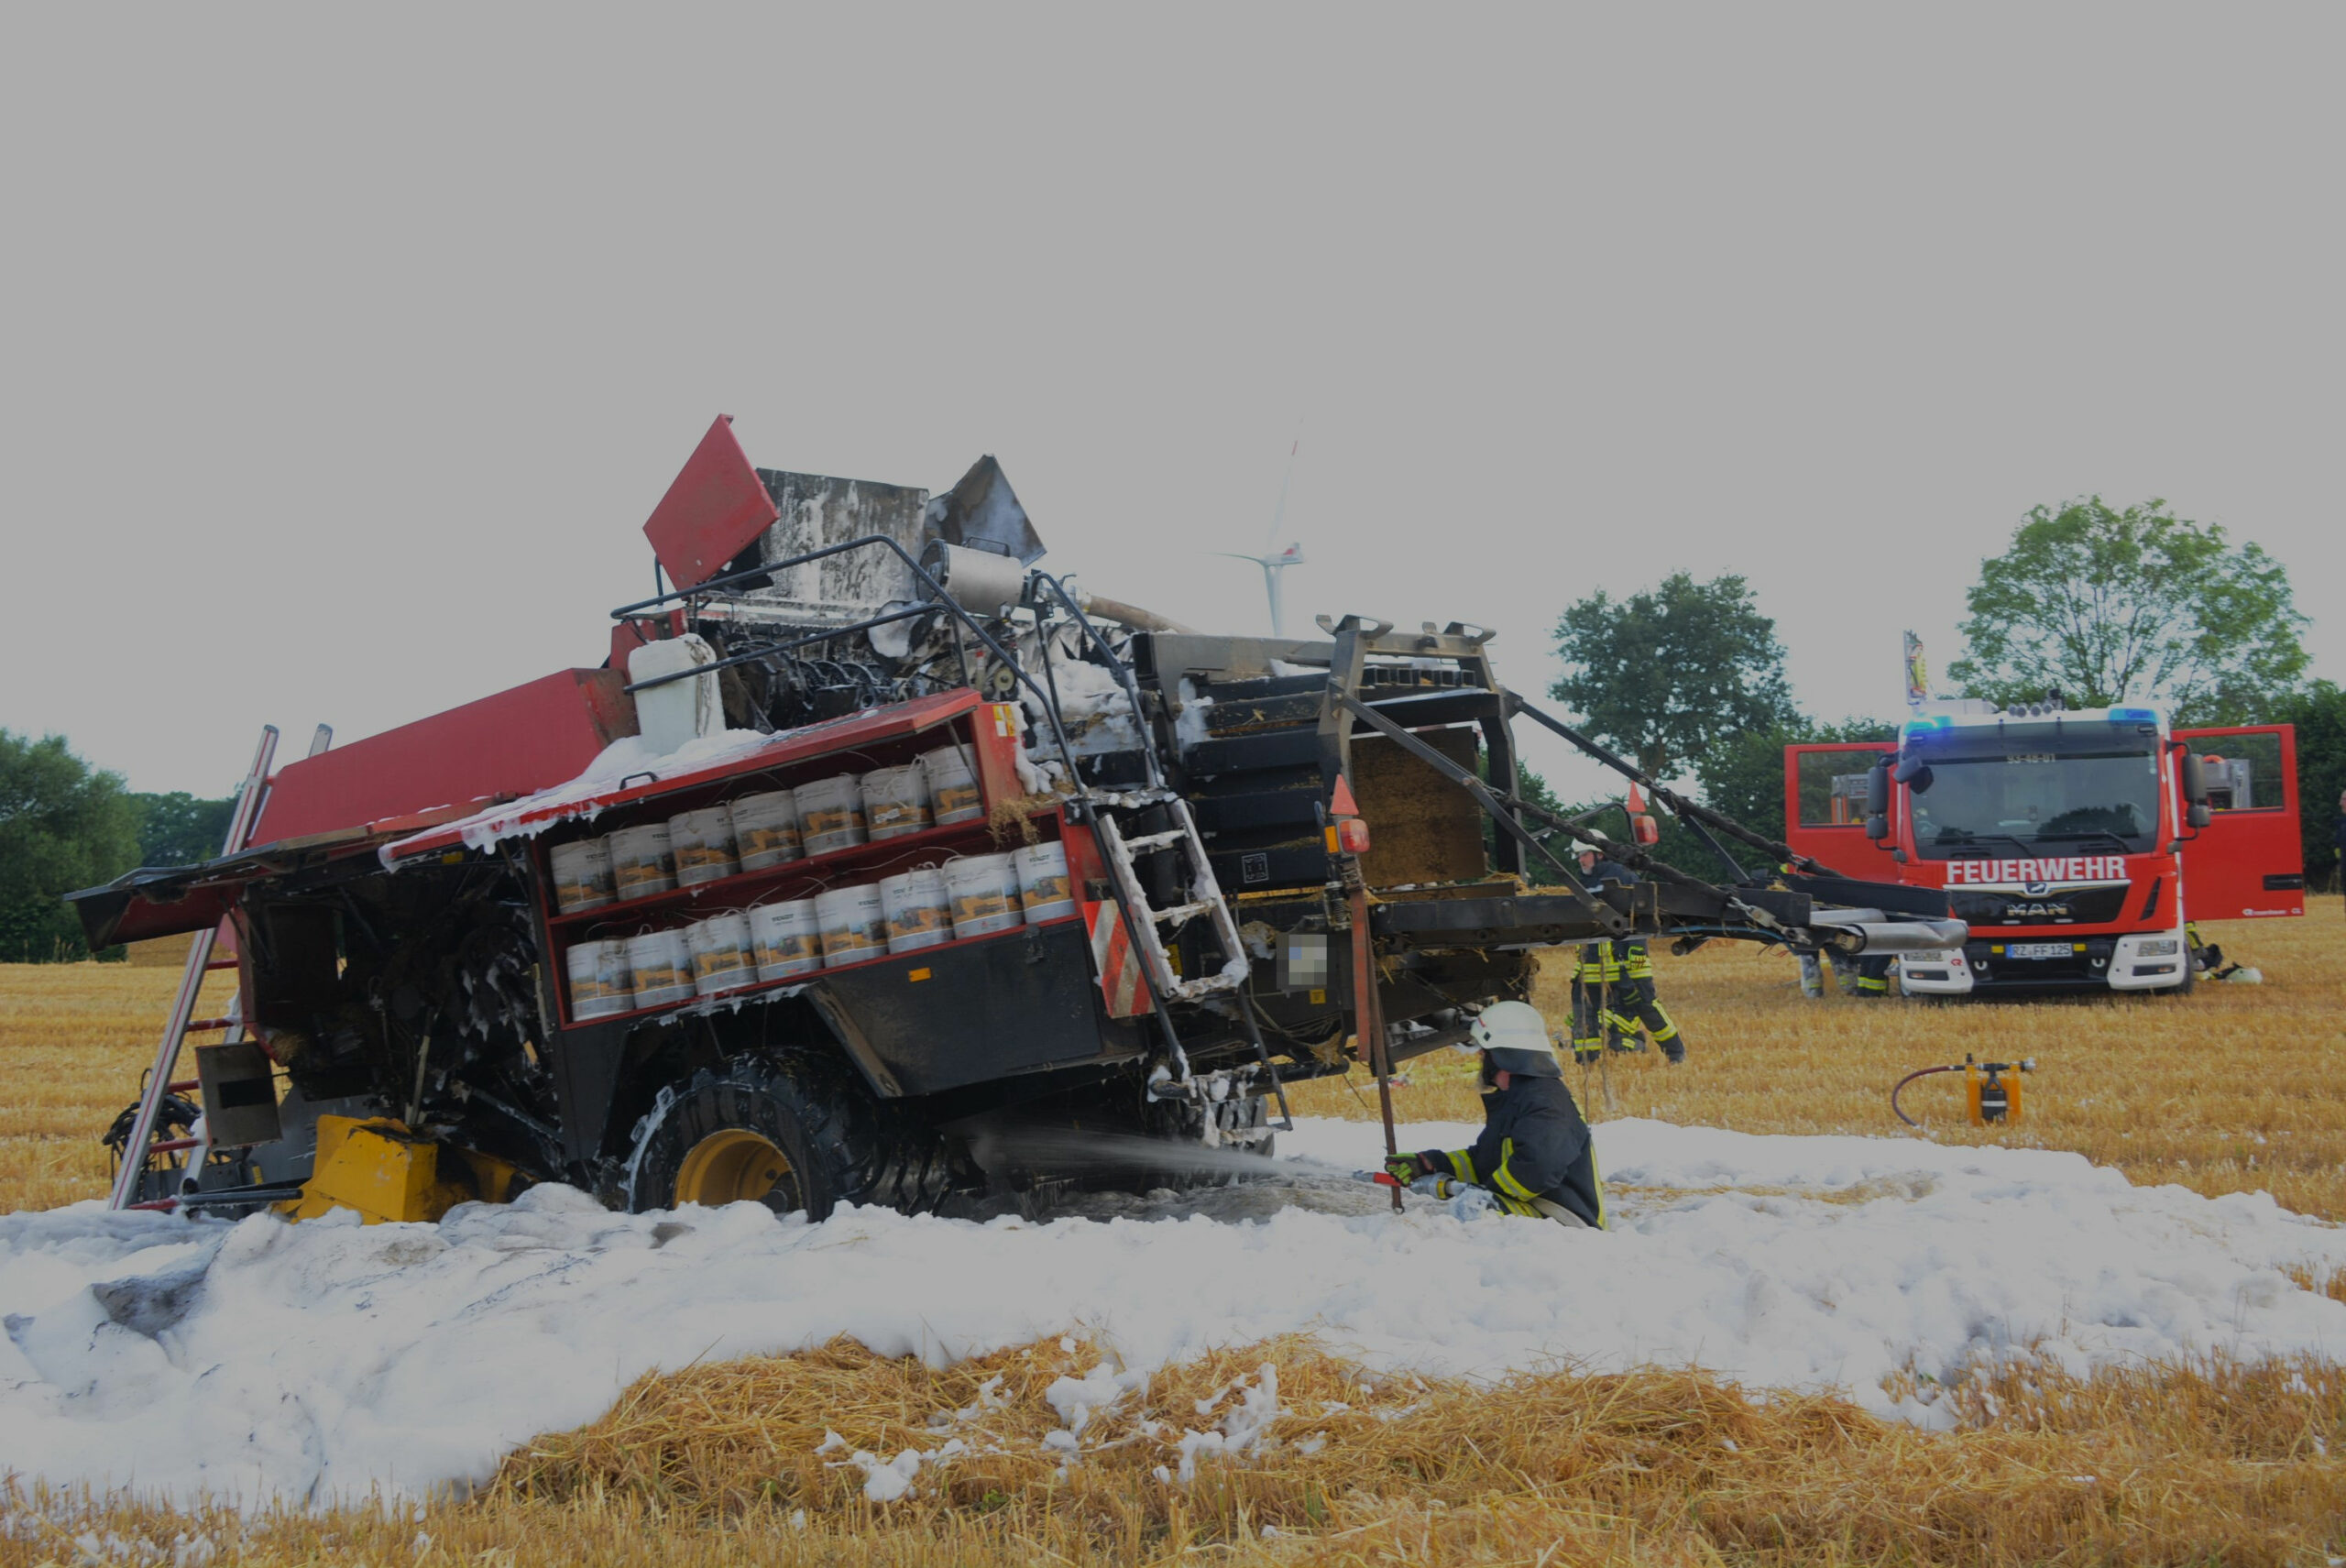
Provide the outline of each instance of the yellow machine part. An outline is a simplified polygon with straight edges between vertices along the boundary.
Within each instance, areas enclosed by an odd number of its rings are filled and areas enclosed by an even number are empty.
[[[517,1168],[489,1156],[422,1139],[397,1119],[320,1115],[317,1124],[317,1152],[312,1173],[300,1199],[280,1206],[280,1212],[295,1220],[317,1217],[339,1207],[357,1212],[365,1223],[437,1221],[456,1204],[466,1201],[507,1202],[521,1184]]]
[[[1988,1078],[1975,1064],[1966,1063],[1966,1098],[1968,1121],[1974,1126],[1987,1125],[1980,1097]],[[2004,1121],[2015,1124],[2022,1119],[2023,1110],[2021,1076],[2018,1070],[2000,1075],[1999,1083],[2009,1099]]]

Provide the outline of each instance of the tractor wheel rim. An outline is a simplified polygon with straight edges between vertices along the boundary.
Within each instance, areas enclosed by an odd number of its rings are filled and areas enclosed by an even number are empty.
[[[780,1149],[766,1137],[743,1128],[724,1129],[701,1139],[688,1151],[679,1169],[675,1186],[674,1201],[716,1206],[734,1201],[765,1201],[788,1184],[795,1197],[792,1165]]]

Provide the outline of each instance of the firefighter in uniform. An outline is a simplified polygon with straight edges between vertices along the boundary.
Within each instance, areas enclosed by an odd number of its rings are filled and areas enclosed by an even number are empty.
[[[1648,945],[1643,939],[1601,939],[1582,945],[1573,983],[1573,1048],[1576,1061],[1589,1062],[1605,1047],[1626,1051],[1643,1048],[1638,1037],[1640,1025],[1672,1066],[1684,1062],[1687,1052],[1679,1030],[1659,1002]],[[1591,885],[1610,880],[1628,886],[1639,880],[1629,869],[1602,857],[1594,846],[1584,846],[1578,852],[1584,881]]]
[[[1858,975],[1854,994],[1860,999],[1885,999],[1891,994],[1889,976],[1894,957],[1887,954],[1866,954],[1858,959]]]
[[[1395,1157],[1387,1171],[1396,1179],[1443,1197],[1453,1183],[1482,1188],[1507,1214],[1547,1218],[1573,1228],[1606,1228],[1606,1207],[1589,1128],[1565,1084],[1540,1014],[1526,1003],[1504,1001],[1488,1005],[1471,1025],[1471,1037],[1480,1050],[1485,1126],[1471,1148],[1450,1151],[1431,1150]]]

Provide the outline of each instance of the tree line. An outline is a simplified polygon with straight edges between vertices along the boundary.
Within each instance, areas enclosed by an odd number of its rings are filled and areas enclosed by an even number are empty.
[[[1947,669],[1968,695],[2006,706],[2059,696],[2075,708],[2141,703],[2165,707],[2179,727],[2288,723],[2296,725],[2306,871],[2316,886],[2338,873],[2333,806],[2346,787],[2346,688],[2304,678],[2308,662],[2286,568],[2253,543],[2233,543],[2223,528],[2174,516],[2161,500],[2117,510],[2097,496],[2030,511],[2005,551],[1984,561],[1960,627],[1967,649]],[[1549,689],[1591,732],[1660,780],[1692,781],[1703,804],[1772,835],[1783,828],[1783,747],[1803,742],[1890,740],[1894,724],[1865,717],[1828,721],[1804,714],[1792,697],[1783,646],[1744,577],[1728,574],[1702,583],[1682,570],[1651,590],[1615,599],[1602,590],[1568,607],[1552,634],[1565,673]],[[1722,872],[1712,850],[1665,817],[1659,858],[1701,876]],[[1528,798],[1550,799],[1544,780],[1526,781]]]
[[[126,791],[119,775],[87,766],[59,735],[35,740],[0,729],[0,961],[70,961],[90,957],[78,919],[61,899],[64,893],[102,883],[136,865],[192,864],[217,856],[227,831],[234,799],[199,799],[187,793],[148,794]]]
[[[2097,496],[2030,512],[2006,550],[1984,562],[1960,628],[1967,649],[1948,668],[1969,695],[2008,705],[2060,694],[2074,707],[2155,702],[2185,726],[2287,722],[2297,725],[2306,867],[2315,886],[2338,873],[2331,807],[2346,786],[2346,690],[2327,680],[2308,681],[2297,612],[2284,567],[2253,543],[2233,543],[2223,528],[2174,516],[2161,500],[2114,510]],[[1567,607],[1552,633],[1564,671],[1549,690],[1586,729],[1660,779],[1690,782],[1705,805],[1772,835],[1782,830],[1782,748],[1794,743],[1891,740],[1893,723],[1860,716],[1828,721],[1803,712],[1792,696],[1781,642],[1744,577],[1727,574],[1704,582],[1681,570],[1650,589],[1617,599],[1601,590]],[[131,867],[198,863],[219,853],[233,800],[128,792],[118,775],[88,767],[58,735],[34,740],[0,730],[0,962],[77,959],[90,956],[62,894],[108,881]],[[1660,857],[1700,876],[1720,874],[1715,853],[1665,815]],[[1568,811],[1536,773],[1526,771],[1518,787],[1532,803]]]

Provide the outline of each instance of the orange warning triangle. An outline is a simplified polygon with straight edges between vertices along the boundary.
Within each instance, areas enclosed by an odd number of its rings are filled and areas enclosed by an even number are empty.
[[[1633,814],[1643,813],[1648,809],[1641,792],[1636,783],[1632,781],[1628,789],[1627,802],[1627,809]]]
[[[1358,817],[1360,813],[1354,797],[1344,776],[1338,774],[1329,808],[1331,817]]]

